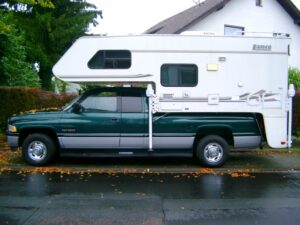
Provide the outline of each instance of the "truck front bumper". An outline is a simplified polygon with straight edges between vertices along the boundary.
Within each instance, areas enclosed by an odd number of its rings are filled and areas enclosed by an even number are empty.
[[[19,147],[18,142],[19,137],[15,135],[7,135],[7,143],[11,148],[15,149]]]

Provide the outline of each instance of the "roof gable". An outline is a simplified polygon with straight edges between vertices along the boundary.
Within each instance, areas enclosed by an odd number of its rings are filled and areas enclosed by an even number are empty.
[[[223,8],[230,0],[208,0],[204,2],[194,6],[173,16],[166,19],[155,25],[143,33],[152,34],[178,34],[185,30],[185,28],[197,21],[202,20],[214,12],[219,10]],[[293,19],[295,23],[300,26],[300,13],[299,9],[295,6],[291,0],[277,0],[280,5],[284,8]]]
[[[188,26],[194,22],[195,21],[200,19],[201,20],[203,19],[215,11],[222,9],[226,3],[230,1],[231,0],[210,0],[194,6],[165,20],[157,24],[146,31],[145,33],[150,34],[177,34],[184,30],[184,28]]]
[[[293,19],[295,24],[298,24],[296,25],[300,26],[300,12],[299,10],[294,4],[291,0],[277,0],[277,1],[288,13]]]

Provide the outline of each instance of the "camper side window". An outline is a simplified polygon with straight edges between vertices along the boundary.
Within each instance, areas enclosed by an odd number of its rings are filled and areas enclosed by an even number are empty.
[[[131,64],[131,55],[130,51],[126,50],[100,50],[90,59],[88,63],[88,67],[91,69],[126,69],[130,68]]]
[[[162,86],[169,87],[193,87],[197,85],[198,81],[198,70],[196,65],[192,64],[165,64],[161,66],[161,82]]]

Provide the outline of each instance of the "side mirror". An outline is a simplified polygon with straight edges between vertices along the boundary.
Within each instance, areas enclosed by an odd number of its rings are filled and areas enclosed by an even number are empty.
[[[74,110],[71,110],[75,113],[79,113],[82,109],[83,107],[77,102],[73,104],[72,109]]]

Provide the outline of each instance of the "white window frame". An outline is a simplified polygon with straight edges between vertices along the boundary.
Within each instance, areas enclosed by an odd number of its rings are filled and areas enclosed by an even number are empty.
[[[243,36],[244,34],[245,28],[241,26],[230,25],[226,25],[225,23],[224,28],[224,36]],[[236,30],[236,32],[233,31]],[[229,31],[231,32],[228,32]]]

